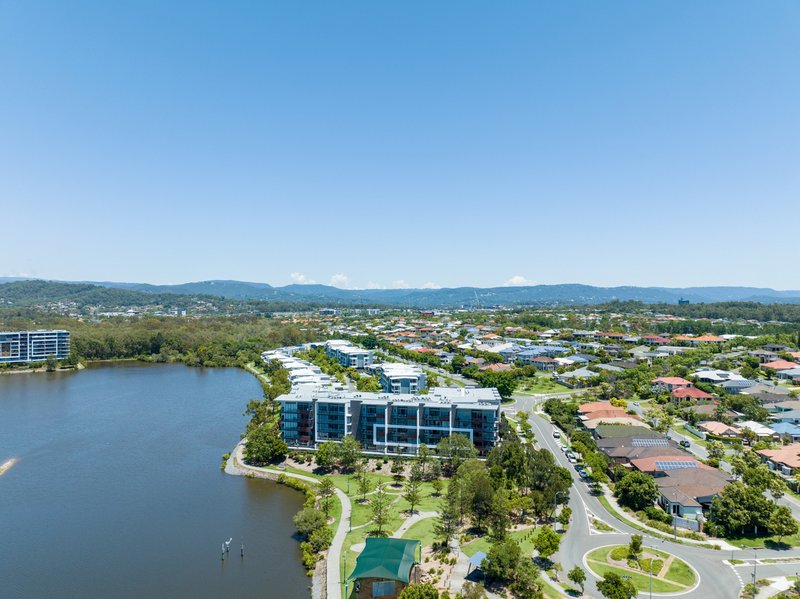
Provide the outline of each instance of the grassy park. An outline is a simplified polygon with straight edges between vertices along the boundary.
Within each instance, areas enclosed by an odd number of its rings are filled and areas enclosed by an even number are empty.
[[[599,577],[611,572],[630,579],[640,592],[648,592],[651,587],[650,567],[652,566],[652,591],[656,593],[675,593],[685,591],[693,587],[697,582],[697,575],[684,561],[668,553],[647,547],[643,548],[641,556],[634,560],[629,554],[629,548],[625,545],[613,545],[596,549],[587,554],[586,562],[590,570]]]

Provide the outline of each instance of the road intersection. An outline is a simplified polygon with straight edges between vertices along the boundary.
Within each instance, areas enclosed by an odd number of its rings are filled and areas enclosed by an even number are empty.
[[[565,572],[577,565],[585,568],[584,556],[591,550],[610,544],[627,544],[631,534],[643,534],[646,544],[675,555],[690,564],[700,576],[696,588],[672,595],[688,598],[721,599],[732,599],[737,598],[743,584],[750,581],[754,555],[752,550],[721,551],[650,536],[630,526],[607,511],[582,480],[562,452],[553,436],[554,426],[537,411],[538,405],[550,396],[515,396],[515,403],[504,406],[503,410],[508,416],[524,410],[530,414],[529,420],[540,447],[550,450],[559,464],[567,468],[573,477],[573,490],[570,494],[569,504],[573,514],[573,521],[563,538],[560,550],[554,559],[560,562]],[[757,554],[759,560],[788,560],[784,563],[765,563],[757,566],[758,578],[794,576],[800,568],[800,548],[793,548],[785,551],[761,549]],[[597,578],[589,570],[585,593],[592,597],[601,597],[596,585]],[[615,532],[600,532],[589,524],[593,516],[615,528]],[[730,564],[731,558],[743,562]]]

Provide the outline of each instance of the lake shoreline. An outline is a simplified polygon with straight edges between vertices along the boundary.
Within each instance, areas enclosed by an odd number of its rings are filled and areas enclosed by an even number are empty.
[[[245,440],[243,439],[235,446],[226,462],[224,470],[225,474],[236,476],[243,476],[253,478],[258,478],[271,481],[276,484],[281,473],[268,471],[264,469],[249,466],[240,458],[243,452]],[[317,562],[312,578],[311,593],[311,599],[327,599],[326,579],[327,575],[327,556]]]

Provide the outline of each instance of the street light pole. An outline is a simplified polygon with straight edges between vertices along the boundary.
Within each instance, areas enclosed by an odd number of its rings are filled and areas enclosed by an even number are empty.
[[[752,599],[755,599],[756,595],[756,573],[757,551],[754,550],[754,557],[753,572],[752,576],[753,578]]]

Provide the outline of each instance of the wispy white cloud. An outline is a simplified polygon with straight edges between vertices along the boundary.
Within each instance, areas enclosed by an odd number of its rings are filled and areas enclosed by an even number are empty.
[[[525,277],[521,275],[515,275],[506,281],[504,285],[507,286],[525,286],[536,285],[536,282]]]
[[[371,281],[367,283],[366,288],[367,289],[386,289],[386,286],[372,281]]]
[[[422,285],[422,288],[427,289],[438,289],[442,287],[436,283],[432,282],[427,282]]]
[[[335,287],[344,288],[349,288],[351,280],[348,276],[342,273],[338,273],[331,276],[330,281],[330,285]]]
[[[316,282],[305,275],[304,273],[294,272],[289,275],[291,279],[294,283],[301,284],[312,284]]]
[[[404,280],[397,280],[392,282],[390,286],[391,288],[400,289],[405,289],[410,288],[410,285]]]

